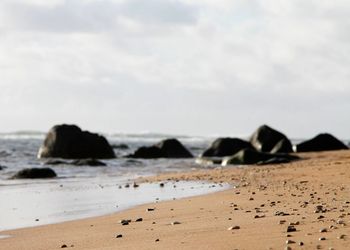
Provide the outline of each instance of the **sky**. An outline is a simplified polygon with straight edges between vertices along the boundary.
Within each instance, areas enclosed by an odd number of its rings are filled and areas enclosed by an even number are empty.
[[[133,133],[152,132],[197,135],[250,135],[260,124],[267,124],[295,138],[311,137],[321,132],[329,132],[338,137],[350,140],[350,1],[343,0],[163,0],[0,0],[0,131],[35,130],[46,131],[55,124],[70,123],[92,131]]]

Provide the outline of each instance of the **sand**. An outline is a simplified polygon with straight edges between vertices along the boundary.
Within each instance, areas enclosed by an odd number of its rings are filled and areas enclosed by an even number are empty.
[[[201,196],[139,206],[116,214],[69,222],[3,232],[0,235],[12,235],[10,238],[0,239],[0,249],[60,249],[66,246],[70,249],[288,249],[350,249],[350,150],[343,151],[299,154],[306,159],[288,164],[257,166],[247,166],[243,168],[219,168],[210,170],[176,174],[170,174],[149,178],[143,181],[165,181],[165,185],[170,185],[165,180],[207,180],[213,182],[230,182],[233,186],[228,190]],[[123,219],[132,219],[128,226],[118,222]],[[290,224],[294,225],[296,232],[286,232]],[[135,222],[137,218],[142,218],[142,222]],[[153,207],[153,211],[146,210]],[[120,238],[115,237],[122,234]]]

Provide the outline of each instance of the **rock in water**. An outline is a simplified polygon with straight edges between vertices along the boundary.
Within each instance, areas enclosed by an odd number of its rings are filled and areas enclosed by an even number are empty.
[[[301,143],[296,146],[296,151],[299,152],[305,152],[320,151],[337,150],[348,149],[348,147],[342,142],[336,138],[332,135],[327,133],[322,133],[324,134],[320,134],[313,138],[309,140],[305,141]]]
[[[106,163],[103,162],[95,159],[77,159],[79,160],[72,161],[71,164],[77,166],[106,166]]]
[[[57,176],[55,172],[52,169],[48,168],[29,168],[21,170],[11,177],[11,179],[29,179],[48,178],[53,178]]]
[[[155,145],[161,149],[162,153],[165,157],[166,158],[192,158],[193,156],[189,151],[189,150],[184,147],[182,143],[180,143],[177,139],[171,138],[172,139],[167,139],[162,141]]]
[[[205,150],[202,154],[202,157],[216,157],[231,156],[243,149],[250,148],[250,149],[254,149],[252,145],[248,142],[237,138],[218,138],[211,144],[209,148]]]
[[[283,144],[290,147],[287,147],[283,148],[283,152],[282,151],[282,149],[279,149],[279,153],[284,153],[288,153],[293,152],[292,145],[287,137],[285,135],[278,131],[266,125],[262,125],[255,131],[251,137],[250,142],[256,149],[262,152],[271,152],[278,143],[282,140],[284,140],[289,141],[289,143],[285,142]]]
[[[269,164],[284,163],[289,162],[293,160],[299,159],[299,157],[286,154],[273,154],[261,152],[255,151],[257,150],[247,149],[243,149],[234,155],[230,157],[224,159],[222,164],[223,166],[233,164],[243,165],[246,164]]]
[[[134,158],[150,159],[157,158],[163,158],[163,156],[162,152],[159,147],[153,146],[149,146],[151,147],[141,147],[138,149],[132,154],[127,157]]]
[[[134,158],[142,158],[146,159],[161,158],[191,158],[194,156],[176,139],[166,139],[152,146],[146,147],[142,147],[138,149],[132,154],[127,156],[127,157]]]
[[[97,158],[115,158],[114,152],[112,148],[108,142],[103,136],[93,133],[86,131],[82,131],[78,126],[74,125],[68,125],[64,124],[54,126],[47,134],[43,144],[40,148],[38,154],[38,158],[56,157],[70,159]]]

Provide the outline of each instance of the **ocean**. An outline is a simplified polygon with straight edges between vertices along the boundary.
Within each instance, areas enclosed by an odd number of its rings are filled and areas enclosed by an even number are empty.
[[[142,184],[137,188],[125,188],[126,183],[132,184],[135,179],[142,176],[148,176],[168,172],[190,171],[195,169],[214,168],[218,166],[202,165],[197,164],[194,159],[154,159],[150,160],[136,159],[129,159],[122,157],[135,151],[138,147],[151,145],[163,139],[177,137],[196,157],[211,143],[214,138],[208,137],[180,136],[157,134],[115,134],[105,135],[110,144],[115,146],[115,152],[118,158],[109,160],[101,160],[108,165],[104,167],[75,166],[69,165],[45,165],[46,159],[37,159],[37,153],[45,137],[45,133],[33,132],[19,132],[15,133],[0,134],[0,164],[3,168],[0,172],[0,231],[11,229],[35,226],[113,213],[136,205],[197,195],[223,190],[229,186],[224,184],[218,185],[200,182],[188,182],[168,183],[162,188],[157,184]],[[10,177],[23,168],[44,167],[50,167],[56,172],[58,177],[53,179],[33,179],[11,180]],[[125,144],[129,148],[118,148],[119,144]]]

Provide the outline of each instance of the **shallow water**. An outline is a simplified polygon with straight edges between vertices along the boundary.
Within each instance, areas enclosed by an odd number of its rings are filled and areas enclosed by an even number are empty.
[[[9,180],[12,175],[23,168],[36,167],[43,167],[45,160],[36,159],[37,152],[44,138],[44,134],[40,133],[22,134],[0,134],[0,166],[6,166],[0,173],[0,230],[27,227],[100,215],[116,212],[129,207],[145,203],[154,202],[156,198],[163,200],[197,195],[220,190],[225,187],[212,188],[210,184],[176,182],[176,189],[172,184],[168,184],[161,188],[156,184],[143,184],[138,188],[118,188],[138,177],[167,172],[188,171],[205,167],[215,167],[197,165],[193,159],[182,159],[172,160],[166,159],[144,160],[131,160],[121,157],[132,152],[137,148],[144,145],[150,145],[170,136],[162,135],[123,135],[125,134],[106,136],[111,145],[127,144],[129,149],[114,149],[118,159],[104,160],[108,167],[73,166],[68,164],[49,166],[57,173],[58,178],[46,180]],[[209,144],[212,139],[203,137],[188,137],[184,136],[179,138],[195,155],[199,155]]]
[[[35,226],[107,214],[120,211],[137,205],[204,194],[217,191],[224,190],[229,185],[215,185],[206,183],[192,182],[167,182],[162,188],[158,183],[150,184],[141,184],[136,188],[132,187],[127,188],[123,187],[116,183],[113,178],[107,179],[90,179],[75,181],[57,180],[55,181],[32,184],[23,184],[13,185],[9,188],[4,189],[0,189],[0,200],[5,202],[0,202],[0,231],[11,229]]]

